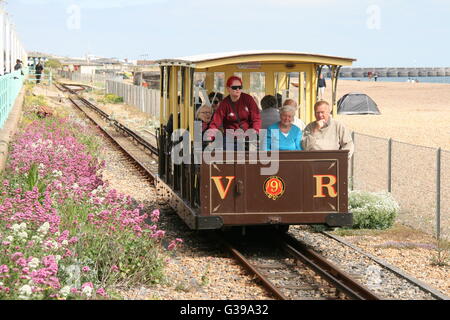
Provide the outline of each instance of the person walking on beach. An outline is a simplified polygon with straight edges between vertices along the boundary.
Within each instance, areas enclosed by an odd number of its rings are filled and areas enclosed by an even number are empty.
[[[374,80],[376,83],[378,76],[378,75],[376,72],[374,75]]]
[[[326,86],[326,82],[322,74],[320,74],[320,76],[318,80],[319,96],[320,100],[322,100],[324,95],[324,93]]]

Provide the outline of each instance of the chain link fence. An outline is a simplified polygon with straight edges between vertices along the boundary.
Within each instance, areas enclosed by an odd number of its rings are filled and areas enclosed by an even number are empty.
[[[355,190],[361,190],[374,192],[379,191],[390,191],[401,207],[398,220],[403,223],[412,227],[434,235],[438,238],[450,238],[450,151],[404,143],[393,140],[370,136],[353,132],[355,151],[351,164],[351,187]]]

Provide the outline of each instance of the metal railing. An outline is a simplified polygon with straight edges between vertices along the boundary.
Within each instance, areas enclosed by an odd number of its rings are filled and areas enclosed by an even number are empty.
[[[104,74],[106,75],[98,74],[83,74],[79,72],[75,72],[69,71],[58,70],[58,75],[69,80],[74,81],[85,83],[95,84],[96,83],[101,84],[102,87],[104,87],[106,81],[111,80],[118,81],[122,81],[123,77],[110,74]]]
[[[11,73],[0,76],[0,129],[2,129],[11,111],[15,101],[22,87],[25,76],[23,76],[29,71],[25,69],[22,76],[21,70],[15,71]]]
[[[34,69],[30,68],[29,71],[29,76],[27,79],[28,81],[33,82],[36,84],[45,84],[49,86],[51,86],[53,82],[53,75],[52,71],[39,73],[36,73]]]
[[[389,191],[399,203],[401,208],[398,220],[405,224],[433,235],[437,238],[450,238],[450,151],[439,148],[433,148],[400,142],[390,139],[375,137],[353,132],[355,151],[351,164],[351,183],[352,189],[371,191]]]

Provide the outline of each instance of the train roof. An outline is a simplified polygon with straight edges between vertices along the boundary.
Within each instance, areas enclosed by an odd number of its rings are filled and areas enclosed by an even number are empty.
[[[223,53],[214,53],[167,59],[156,60],[155,63],[162,65],[186,65],[198,68],[200,69],[224,65],[240,63],[248,63],[252,62],[259,63],[275,63],[280,62],[287,63],[314,63],[328,65],[351,65],[356,59],[351,58],[326,55],[291,51],[281,50],[254,50],[252,51],[239,51]]]

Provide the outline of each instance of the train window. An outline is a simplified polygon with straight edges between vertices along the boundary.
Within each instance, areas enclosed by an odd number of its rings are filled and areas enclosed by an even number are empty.
[[[250,85],[249,94],[250,94],[257,97],[259,102],[265,95],[265,73],[261,72],[251,72],[250,75]]]

